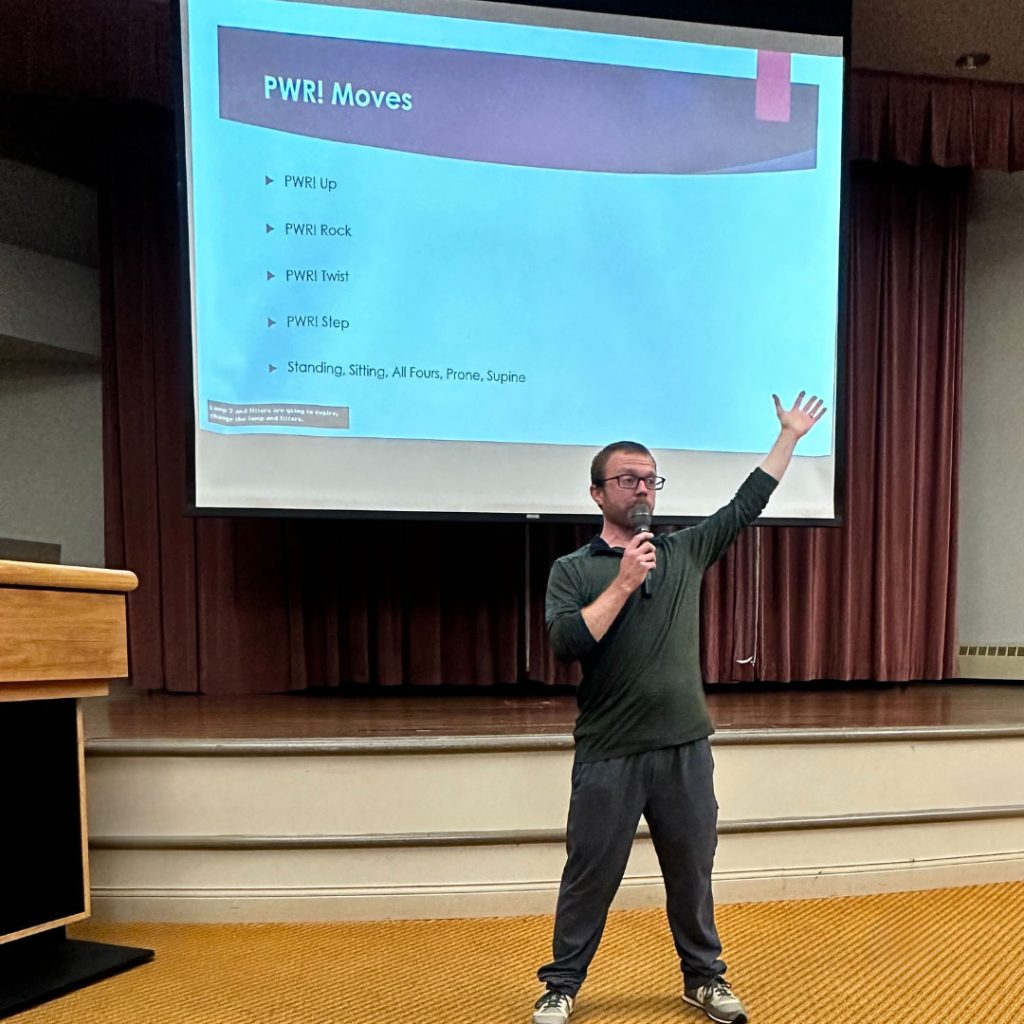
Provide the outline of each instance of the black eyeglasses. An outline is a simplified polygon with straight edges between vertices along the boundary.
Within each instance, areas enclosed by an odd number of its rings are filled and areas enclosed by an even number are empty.
[[[620,488],[631,491],[636,490],[641,480],[642,480],[648,490],[661,490],[666,482],[664,477],[653,475],[642,477],[627,473],[604,478],[601,483],[606,484],[610,481],[615,480]]]

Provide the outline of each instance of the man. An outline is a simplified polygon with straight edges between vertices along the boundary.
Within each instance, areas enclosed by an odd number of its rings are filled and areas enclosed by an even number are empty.
[[[733,501],[697,525],[662,537],[635,530],[634,511],[653,511],[656,494],[664,482],[648,449],[634,442],[618,442],[603,449],[592,462],[590,493],[603,515],[603,531],[586,546],[554,562],[548,583],[546,617],[553,648],[561,660],[582,662],[567,836],[567,860],[561,881],[554,928],[553,960],[537,972],[547,989],[534,1006],[533,1024],[566,1024],[602,934],[610,904],[621,881],[641,813],[646,818],[666,886],[668,919],[683,973],[683,999],[720,1024],[743,1024],[748,1014],[724,977],[726,969],[714,920],[711,875],[717,839],[717,814],[709,736],[714,731],[705,704],[699,661],[699,594],[703,573],[760,514],[790,462],[797,441],[826,413],[821,401],[802,392],[789,410],[773,395],[781,431],[770,453],[742,484]]]

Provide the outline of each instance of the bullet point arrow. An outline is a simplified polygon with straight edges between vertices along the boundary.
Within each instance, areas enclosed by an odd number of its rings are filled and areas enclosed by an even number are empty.
[[[273,226],[269,224],[266,224],[266,233],[270,233],[274,230]]]
[[[272,319],[268,317],[267,320],[267,324],[268,328],[274,326],[276,322]]]
[[[276,371],[277,367],[276,366],[272,364],[268,364],[268,373],[272,373]]]
[[[268,176],[265,176],[265,185],[269,185],[273,183],[274,179]]]
[[[269,270],[266,272],[266,276],[268,281],[274,279],[275,275],[271,272]]]

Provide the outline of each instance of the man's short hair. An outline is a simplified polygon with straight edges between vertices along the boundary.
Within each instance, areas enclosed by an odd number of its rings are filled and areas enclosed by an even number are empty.
[[[592,461],[591,468],[591,481],[594,486],[601,486],[604,480],[607,464],[612,454],[619,452],[645,456],[653,460],[653,456],[647,447],[637,442],[631,441],[619,441],[608,445],[599,452]]]

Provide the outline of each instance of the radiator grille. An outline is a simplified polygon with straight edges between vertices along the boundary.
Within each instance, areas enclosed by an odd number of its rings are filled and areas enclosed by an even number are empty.
[[[959,656],[1004,657],[1024,657],[1024,644],[1016,644],[1012,645],[960,645],[959,650]]]
[[[1024,644],[1014,643],[1010,644],[964,644],[959,646],[959,674],[961,678],[1016,680],[1024,680]]]

